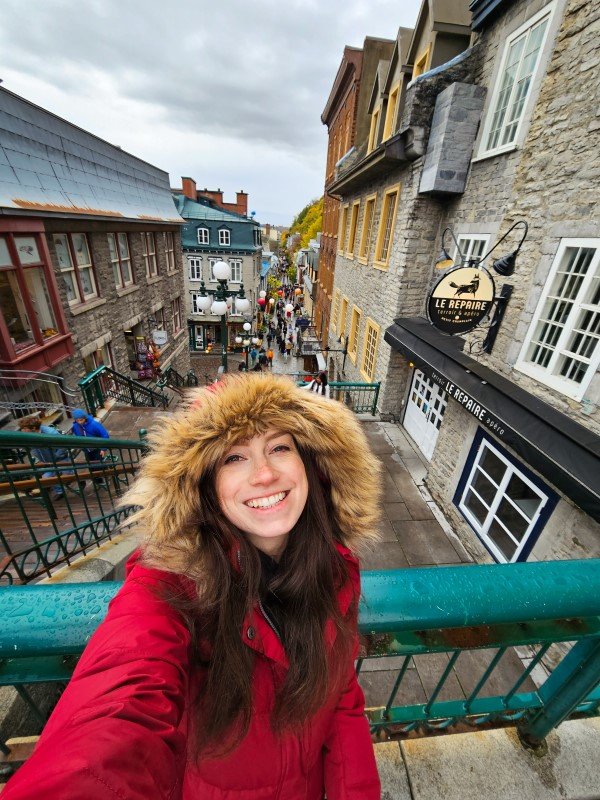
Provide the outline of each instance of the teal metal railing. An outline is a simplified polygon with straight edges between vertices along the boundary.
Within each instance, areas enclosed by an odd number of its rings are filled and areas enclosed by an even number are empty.
[[[330,390],[330,396],[335,399],[343,403],[356,413],[369,413],[375,416],[381,383],[336,382],[332,381],[328,383]],[[317,373],[294,373],[299,386],[303,385],[308,381],[313,379]]]
[[[157,381],[156,385],[160,387],[169,386],[178,390],[198,386],[200,381],[193,370],[189,370],[187,374],[184,376],[172,367],[167,367]]]
[[[78,384],[83,396],[86,407],[89,413],[94,415],[98,409],[103,407],[107,399],[114,399],[124,404],[134,406],[162,407],[167,408],[170,399],[164,394],[148,387],[106,366],[102,365],[84,377]]]
[[[598,715],[600,703],[600,559],[516,564],[421,568],[363,573],[359,623],[363,641],[362,654],[357,666],[360,680],[368,681],[367,662],[371,659],[402,657],[384,704],[367,710],[373,731],[382,729],[397,735],[451,731],[457,723],[479,726],[517,725],[522,739],[535,746],[557,725],[573,715]],[[0,686],[66,680],[77,658],[104,616],[109,601],[119,589],[120,583],[0,588]],[[439,676],[431,680],[427,698],[417,703],[405,685],[417,659],[442,653],[447,655]],[[504,691],[484,691],[502,671],[502,659],[516,646],[533,648],[530,663],[521,663],[518,678],[512,674]],[[451,677],[459,688],[455,675],[462,657],[486,653],[485,667],[471,677],[471,685],[455,697],[447,696]],[[564,643],[572,644],[543,682],[521,691],[552,647]]]
[[[100,542],[111,538],[131,513],[132,508],[116,508],[117,502],[129,484],[138,467],[146,446],[143,441],[11,432],[0,432],[0,586],[28,582],[51,574],[57,567],[71,563],[73,559],[97,547]]]

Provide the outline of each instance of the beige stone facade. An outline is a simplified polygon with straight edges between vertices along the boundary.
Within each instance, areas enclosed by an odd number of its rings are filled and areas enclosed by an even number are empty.
[[[552,353],[557,342],[544,315],[559,314],[557,302],[539,306],[551,291],[566,293],[557,276],[569,259],[598,258],[600,231],[596,199],[599,172],[597,111],[590,99],[598,93],[598,6],[590,1],[503,3],[499,12],[479,23],[461,55],[406,82],[395,126],[387,127],[388,140],[364,142],[357,159],[331,188],[341,196],[341,216],[348,226],[339,235],[329,344],[334,349],[349,343],[348,358],[336,353],[329,358],[332,378],[349,381],[381,381],[379,411],[407,425],[419,402],[430,418],[432,402],[443,406],[430,450],[420,443],[418,425],[412,433],[430,462],[427,485],[448,516],[466,548],[480,561],[600,557],[600,459],[600,378],[596,370],[600,344],[599,289],[594,294],[593,259],[587,269],[590,290],[576,301],[582,306],[573,340],[581,356],[573,359],[565,349],[561,369],[532,361],[534,331],[544,330]],[[425,320],[427,296],[442,273],[432,268],[440,250],[442,231],[449,225],[468,255],[483,255],[521,218],[529,224],[529,233],[519,252],[513,276],[502,276],[491,270],[491,262],[517,248],[523,228],[516,228],[485,263],[495,279],[497,297],[505,284],[513,288],[491,352],[485,352],[487,325],[462,337],[456,358],[447,338],[438,351],[471,378],[480,376],[483,395],[494,402],[491,390],[521,405],[530,422],[493,422],[504,410],[501,402],[488,417],[476,419],[464,394],[459,401],[441,393],[443,372],[414,357],[409,346],[390,346],[383,337],[396,320]],[[507,76],[508,53],[516,59],[523,43],[535,57],[515,129],[500,129],[508,144],[494,138],[501,83]],[[486,452],[505,480],[478,499],[474,493]],[[384,265],[379,251],[386,226],[386,195],[399,191]],[[382,107],[384,116],[393,79],[380,85]],[[513,521],[509,536],[498,520],[509,506]],[[561,435],[566,440],[564,458],[551,451]],[[429,40],[421,19],[415,29],[421,43]],[[413,58],[420,45],[412,41],[406,52]],[[575,276],[570,293],[578,292],[582,278]],[[365,217],[372,234],[364,248]],[[415,391],[422,371],[429,383],[421,381],[419,398]],[[520,480],[519,498],[509,495]],[[357,202],[356,232],[351,211]],[[372,356],[374,330],[379,336]]]

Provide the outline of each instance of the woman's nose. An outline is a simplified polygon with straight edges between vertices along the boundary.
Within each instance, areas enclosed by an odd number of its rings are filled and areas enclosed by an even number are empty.
[[[250,482],[257,484],[272,482],[276,477],[276,471],[265,458],[263,460],[256,462],[253,466]]]

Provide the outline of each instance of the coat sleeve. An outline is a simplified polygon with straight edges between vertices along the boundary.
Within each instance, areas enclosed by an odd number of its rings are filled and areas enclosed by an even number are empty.
[[[367,719],[364,713],[365,698],[355,673],[354,662],[358,654],[358,634],[355,638],[352,660],[349,666],[349,674],[346,686],[338,700],[329,734],[324,746],[324,765],[325,787],[328,800],[380,800],[381,794],[380,783]],[[357,627],[357,610],[354,622]],[[355,580],[358,585],[358,574]]]
[[[161,582],[151,579],[152,570],[134,569],[112,603],[107,616],[90,641],[69,684],[45,728],[33,754],[8,783],[2,795],[3,800],[38,800],[43,797],[65,800],[176,800],[180,795],[186,756],[186,737],[180,726],[186,698],[189,663],[189,634],[181,616],[155,591]]]

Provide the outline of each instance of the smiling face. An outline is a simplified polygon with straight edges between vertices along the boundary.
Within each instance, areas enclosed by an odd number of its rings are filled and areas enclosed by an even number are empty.
[[[289,533],[298,521],[306,503],[308,492],[308,482],[303,462],[291,435],[272,430],[232,446],[219,463],[216,479],[216,492],[222,512],[231,523],[247,534],[249,539],[257,548],[274,557],[279,557],[285,548]]]

